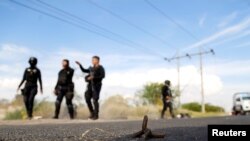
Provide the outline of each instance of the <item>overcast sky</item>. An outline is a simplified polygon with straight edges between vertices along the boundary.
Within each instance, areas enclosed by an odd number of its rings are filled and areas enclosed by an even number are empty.
[[[229,110],[232,105],[232,94],[241,91],[250,91],[249,85],[250,79],[250,59],[249,54],[250,38],[250,3],[246,0],[191,0],[187,1],[173,0],[147,0],[193,35],[190,35],[163,15],[154,9],[144,0],[93,0],[98,5],[112,11],[113,15],[97,6],[87,0],[43,0],[43,4],[36,0],[18,0],[20,4],[40,10],[43,14],[31,10],[16,4],[8,0],[0,0],[0,15],[1,19],[0,26],[0,98],[12,99],[16,93],[16,89],[21,80],[24,70],[28,65],[29,56],[35,56],[39,59],[38,66],[41,69],[44,83],[44,96],[38,95],[38,100],[47,97],[51,100],[55,99],[52,93],[57,78],[57,74],[61,67],[61,60],[66,57],[71,61],[71,65],[75,70],[74,80],[76,85],[76,91],[83,96],[85,88],[84,76],[73,62],[78,59],[87,68],[90,64],[91,56],[99,55],[107,73],[101,95],[102,100],[110,96],[118,94],[128,97],[133,97],[136,91],[140,90],[144,84],[152,82],[162,82],[166,79],[171,80],[175,86],[177,82],[176,62],[165,62],[164,57],[172,57],[179,48],[181,54],[196,53],[202,45],[204,51],[214,48],[216,55],[204,55],[204,79],[206,102],[222,106]],[[200,101],[200,82],[199,57],[195,57],[181,60],[181,76],[182,102]],[[49,4],[67,12],[75,17],[71,17],[45,6]]]

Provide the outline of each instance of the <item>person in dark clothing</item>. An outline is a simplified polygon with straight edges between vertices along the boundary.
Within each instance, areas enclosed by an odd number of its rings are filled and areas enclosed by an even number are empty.
[[[167,109],[168,107],[170,111],[170,113],[173,119],[175,116],[173,111],[172,98],[172,93],[170,88],[171,82],[168,80],[166,80],[164,86],[162,88],[162,93],[163,107],[161,115],[161,118],[164,118],[165,112]]]
[[[55,114],[53,118],[58,120],[60,111],[61,103],[65,95],[66,100],[66,104],[68,108],[69,116],[70,114],[70,119],[74,119],[74,109],[73,105],[72,100],[74,96],[74,84],[72,80],[74,74],[74,70],[69,66],[69,60],[65,59],[62,62],[63,69],[59,71],[57,84],[56,84],[55,88],[54,93],[57,97],[55,104]]]
[[[30,119],[32,119],[33,115],[33,110],[34,100],[37,93],[37,81],[39,81],[40,87],[40,91],[42,95],[43,90],[42,83],[41,74],[40,70],[36,67],[38,61],[37,58],[33,57],[32,56],[29,60],[30,67],[26,68],[24,72],[23,78],[21,82],[18,87],[17,91],[19,91],[19,90],[24,82],[25,82],[25,85],[23,89],[21,90],[22,92],[24,102],[27,114],[27,117]]]
[[[105,76],[105,71],[102,65],[98,64],[100,63],[100,58],[97,56],[93,56],[92,58],[92,62],[93,66],[92,66],[87,69],[83,68],[83,66],[77,61],[76,60],[76,64],[78,64],[82,72],[87,73],[89,74],[85,77],[85,81],[89,84],[87,84],[87,89],[85,93],[85,99],[90,112],[90,114],[89,118],[95,120],[96,120],[100,117],[98,116],[99,110],[99,102],[98,102],[102,85],[102,81]],[[93,99],[93,105],[91,101],[91,100]],[[93,107],[94,104],[94,109]]]

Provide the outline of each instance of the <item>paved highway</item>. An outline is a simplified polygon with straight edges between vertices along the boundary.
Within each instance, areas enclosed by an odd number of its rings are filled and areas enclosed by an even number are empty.
[[[74,141],[83,140],[87,141],[118,140],[144,140],[141,138],[137,138],[135,139],[131,138],[131,134],[141,129],[142,120],[128,121],[124,120],[118,121],[108,121],[100,120],[96,121],[82,120],[62,120],[42,119],[44,120],[18,121],[0,121],[0,141],[14,140],[21,141]],[[207,141],[207,124],[250,124],[250,116],[233,116],[231,117],[218,117],[208,118],[186,119],[159,120],[149,120],[148,124],[148,128],[152,129],[153,132],[159,133],[163,133],[166,135],[164,139],[151,139],[154,140],[179,141]]]

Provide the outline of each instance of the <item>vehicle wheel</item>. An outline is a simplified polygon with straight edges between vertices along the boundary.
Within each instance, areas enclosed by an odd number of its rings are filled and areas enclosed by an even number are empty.
[[[246,115],[246,112],[244,112],[242,107],[241,106],[240,115]]]

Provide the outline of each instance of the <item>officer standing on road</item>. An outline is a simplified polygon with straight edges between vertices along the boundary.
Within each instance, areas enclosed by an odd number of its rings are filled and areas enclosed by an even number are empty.
[[[22,85],[25,81],[25,87],[21,90],[22,92],[24,103],[26,108],[27,114],[28,119],[32,119],[33,115],[33,110],[34,100],[37,93],[37,81],[39,81],[40,87],[40,91],[42,95],[43,90],[42,83],[41,74],[40,70],[36,67],[38,61],[37,58],[33,57],[32,56],[29,60],[30,67],[26,68],[24,72],[23,78],[19,86],[18,87],[17,92],[21,87]]]
[[[85,81],[89,84],[87,84],[87,89],[85,93],[85,99],[88,106],[90,112],[90,116],[89,118],[93,120],[96,120],[100,117],[98,116],[99,110],[99,104],[98,102],[102,85],[102,81],[105,76],[105,71],[102,65],[100,65],[100,58],[97,56],[93,56],[92,58],[92,62],[93,66],[92,66],[87,69],[83,68],[83,67],[77,60],[76,62],[79,66],[82,71],[83,72],[88,73],[90,74],[85,77]],[[93,106],[91,101],[93,98]],[[93,107],[94,104],[94,109]]]
[[[171,84],[172,83],[168,80],[166,80],[164,86],[162,88],[162,95],[163,105],[163,109],[161,114],[161,118],[163,119],[165,114],[165,112],[167,109],[168,108],[169,108],[171,116],[172,116],[173,119],[175,116],[173,112],[172,96],[172,93],[170,88]]]
[[[54,93],[57,97],[55,104],[55,116],[52,118],[57,119],[59,118],[59,116],[61,104],[62,101],[64,96],[65,96],[69,114],[70,115],[70,119],[74,119],[74,109],[73,105],[72,100],[74,96],[74,84],[72,80],[74,74],[74,70],[69,66],[69,60],[65,59],[62,61],[62,65],[63,69],[59,71],[57,84],[56,84],[55,88]]]

